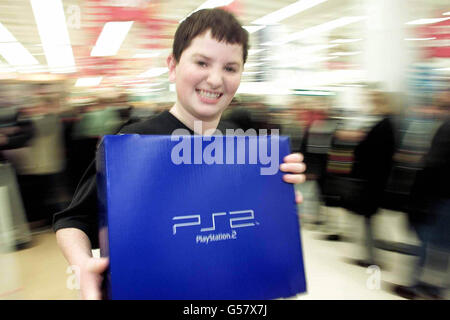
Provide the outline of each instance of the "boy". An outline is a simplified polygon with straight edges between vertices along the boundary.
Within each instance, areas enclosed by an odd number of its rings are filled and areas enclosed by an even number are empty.
[[[199,128],[193,124],[201,121],[201,131],[195,134],[202,134],[218,129],[224,133],[226,128],[234,129],[232,125],[220,122],[221,115],[231,101],[240,83],[241,76],[247,56],[248,46],[248,34],[231,13],[218,9],[204,9],[196,12],[182,22],[179,26],[174,37],[173,52],[167,59],[170,81],[176,83],[177,99],[170,111],[164,112],[154,118],[125,127],[120,133],[171,135],[175,129],[186,129],[192,134]],[[109,261],[105,258],[92,259],[91,248],[97,245],[97,215],[95,181],[95,168],[91,165],[89,178],[85,178],[68,209],[54,215],[54,227],[58,243],[69,263],[80,267],[80,282],[82,299],[100,299],[101,274],[106,270]],[[304,181],[302,155],[292,154],[285,158],[280,170],[291,173],[283,176],[284,181],[290,183],[300,183]],[[300,195],[296,200],[300,202]]]

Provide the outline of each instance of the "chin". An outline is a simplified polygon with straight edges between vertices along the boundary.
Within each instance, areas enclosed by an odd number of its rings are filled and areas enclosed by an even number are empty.
[[[215,107],[213,110],[209,109],[210,110],[203,108],[200,110],[195,110],[195,115],[199,120],[206,121],[210,121],[221,117],[222,114],[225,109],[226,108],[218,110]]]

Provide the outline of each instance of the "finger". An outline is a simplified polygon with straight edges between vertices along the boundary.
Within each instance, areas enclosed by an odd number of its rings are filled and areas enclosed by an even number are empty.
[[[296,173],[302,173],[305,171],[306,167],[304,163],[284,163],[280,165],[280,170],[284,172],[287,172],[295,174]]]
[[[288,183],[297,184],[303,183],[306,179],[305,175],[303,174],[286,174],[284,175],[283,176],[283,180]]]
[[[98,285],[94,286],[85,289],[82,295],[82,299],[87,300],[101,300],[102,296],[101,295],[100,288],[99,290]]]
[[[301,192],[300,191],[296,191],[295,193],[296,197],[296,202],[297,204],[301,204],[303,201],[303,196]]]
[[[303,155],[300,153],[293,153],[284,157],[283,162],[294,162],[298,163],[303,161],[304,159]]]
[[[109,264],[109,259],[107,258],[91,258],[89,262],[87,267],[88,271],[99,274],[103,273],[107,268]]]

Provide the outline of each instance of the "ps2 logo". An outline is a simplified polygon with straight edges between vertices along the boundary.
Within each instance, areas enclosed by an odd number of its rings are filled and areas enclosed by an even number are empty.
[[[254,221],[254,210],[242,210],[240,211],[230,211],[229,214],[231,215],[242,215],[237,217],[233,217],[229,219],[229,223],[231,228],[237,228],[250,227],[254,226],[258,224],[258,222]],[[200,215],[189,215],[185,216],[176,216],[171,219],[174,221],[185,220],[189,220],[196,219],[190,222],[176,223],[173,224],[173,235],[175,235],[178,227],[187,227],[192,226],[201,225],[201,219]],[[201,232],[211,231],[215,231],[216,225],[215,220],[217,216],[223,216],[227,215],[227,212],[221,212],[217,213],[212,213],[212,226],[200,229]],[[244,214],[246,214],[245,216],[241,216]]]

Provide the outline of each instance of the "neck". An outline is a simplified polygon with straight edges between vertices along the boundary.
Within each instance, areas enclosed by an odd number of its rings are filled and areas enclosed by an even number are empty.
[[[176,102],[169,111],[169,112],[190,129],[197,134],[204,135],[211,135],[217,128],[218,124],[220,120],[220,114],[217,118],[204,120],[198,118],[189,113],[178,105]]]

